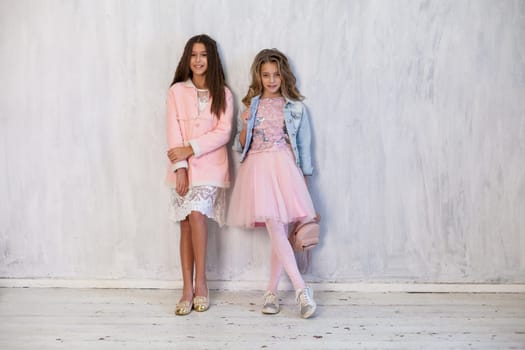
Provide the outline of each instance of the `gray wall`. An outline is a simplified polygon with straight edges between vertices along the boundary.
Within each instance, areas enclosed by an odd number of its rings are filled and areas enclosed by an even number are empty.
[[[249,82],[249,67],[255,54],[262,48],[277,47],[289,55],[313,119],[316,173],[310,186],[323,222],[323,243],[315,250],[310,280],[345,282],[366,281],[404,282],[525,283],[525,1],[319,1],[307,0],[243,1],[38,1],[0,0],[0,277],[105,278],[179,280],[178,228],[168,220],[169,191],[164,186],[165,159],[164,104],[166,92],[186,39],[203,31],[218,40],[237,108]],[[213,280],[247,281],[267,279],[269,246],[266,232],[217,227],[210,225],[209,276]]]

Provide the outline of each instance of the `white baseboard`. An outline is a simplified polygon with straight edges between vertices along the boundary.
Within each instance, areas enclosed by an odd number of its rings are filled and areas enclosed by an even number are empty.
[[[316,282],[310,284],[318,291],[372,292],[399,292],[422,293],[525,293],[525,284],[468,284],[446,283],[354,283]],[[183,286],[181,281],[145,280],[137,280],[117,279],[113,280],[97,279],[55,279],[31,278],[27,279],[15,278],[0,278],[0,288],[102,288],[159,289],[179,289]],[[266,286],[266,281],[209,281],[209,289],[234,290],[261,290]],[[291,289],[291,284],[287,281],[282,281],[282,290]]]

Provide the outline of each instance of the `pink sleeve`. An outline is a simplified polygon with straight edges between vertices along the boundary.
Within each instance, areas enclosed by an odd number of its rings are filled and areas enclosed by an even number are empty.
[[[221,114],[218,124],[214,129],[204,134],[197,138],[190,140],[189,142],[193,149],[195,158],[210,152],[228,143],[231,135],[233,111],[233,99],[230,91],[226,89],[226,108],[225,112]]]
[[[179,123],[177,119],[177,110],[176,106],[175,97],[172,89],[170,89],[167,98],[166,103],[167,107],[166,116],[166,123],[167,139],[168,149],[184,146],[182,136],[182,134]],[[188,166],[187,161],[181,161],[173,164],[172,170],[174,171],[179,168],[183,167],[187,168]]]

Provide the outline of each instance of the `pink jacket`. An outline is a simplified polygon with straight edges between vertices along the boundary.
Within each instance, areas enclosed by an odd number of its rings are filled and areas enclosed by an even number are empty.
[[[190,157],[187,162],[183,161],[173,164],[169,163],[166,183],[173,188],[176,184],[175,170],[182,167],[188,168],[189,186],[209,185],[220,187],[229,187],[228,153],[226,145],[230,139],[232,125],[233,107],[232,95],[229,89],[225,87],[226,109],[219,119],[210,113],[211,97],[206,107],[199,115],[198,109],[197,90],[192,81],[175,83],[169,90],[167,98],[167,105],[166,124],[168,149],[190,144],[194,151],[194,156]]]

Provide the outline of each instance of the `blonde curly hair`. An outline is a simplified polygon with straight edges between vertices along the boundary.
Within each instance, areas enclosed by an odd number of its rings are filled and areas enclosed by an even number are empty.
[[[251,103],[251,99],[256,96],[261,95],[263,91],[263,87],[261,79],[261,68],[264,63],[275,63],[281,76],[281,94],[285,97],[292,100],[302,100],[305,98],[300,93],[296,85],[296,79],[291,70],[287,57],[280,51],[274,48],[275,49],[263,49],[255,57],[251,67],[252,80],[246,95],[242,100],[243,104],[248,107]]]

